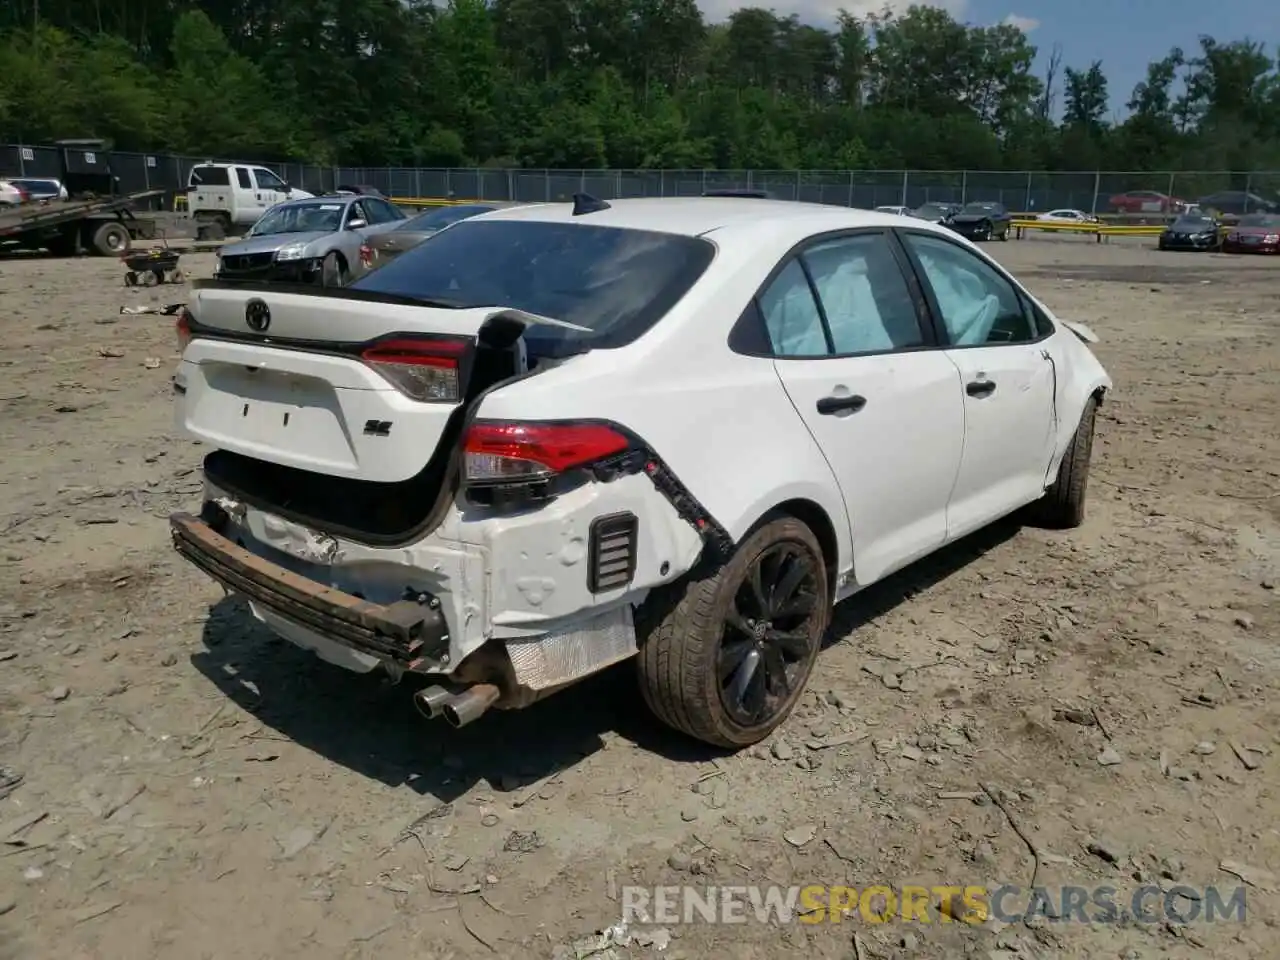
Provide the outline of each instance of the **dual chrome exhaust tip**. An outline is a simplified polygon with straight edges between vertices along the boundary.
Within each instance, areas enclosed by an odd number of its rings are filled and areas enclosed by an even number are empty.
[[[441,716],[454,728],[465,726],[481,716],[500,698],[501,692],[497,686],[489,683],[478,683],[460,690],[434,685],[425,688],[414,694],[413,701],[420,713],[428,719],[435,719]]]

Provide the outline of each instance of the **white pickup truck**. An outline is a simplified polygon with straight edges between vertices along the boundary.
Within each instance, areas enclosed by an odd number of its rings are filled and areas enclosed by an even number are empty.
[[[239,232],[254,224],[270,207],[289,199],[306,199],[315,196],[309,192],[293,187],[268,168],[257,165],[207,162],[193,167],[188,176],[187,206],[192,217],[205,227],[209,239],[220,239],[227,234]]]

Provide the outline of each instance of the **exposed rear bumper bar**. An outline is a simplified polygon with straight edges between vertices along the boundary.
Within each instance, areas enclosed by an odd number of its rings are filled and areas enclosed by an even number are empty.
[[[176,551],[229,590],[243,595],[280,616],[349,647],[412,668],[420,665],[424,657],[447,648],[447,627],[440,611],[411,599],[388,605],[376,604],[323,585],[258,556],[231,541],[198,516],[178,512],[170,517],[171,532]]]

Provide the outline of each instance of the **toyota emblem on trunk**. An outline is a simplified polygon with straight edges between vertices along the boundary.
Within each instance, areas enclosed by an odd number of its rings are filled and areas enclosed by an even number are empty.
[[[255,297],[247,302],[245,308],[245,320],[247,325],[251,330],[261,333],[267,330],[271,321],[270,309],[265,301]]]

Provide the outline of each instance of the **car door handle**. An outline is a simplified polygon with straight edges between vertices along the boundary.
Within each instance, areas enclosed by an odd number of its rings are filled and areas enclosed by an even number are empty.
[[[866,404],[866,399],[858,394],[849,396],[830,396],[819,399],[816,404],[817,412],[822,415],[832,415],[843,412],[859,412]]]
[[[969,396],[977,398],[985,398],[993,394],[996,389],[996,384],[994,381],[983,379],[972,381],[966,385],[966,392]]]

